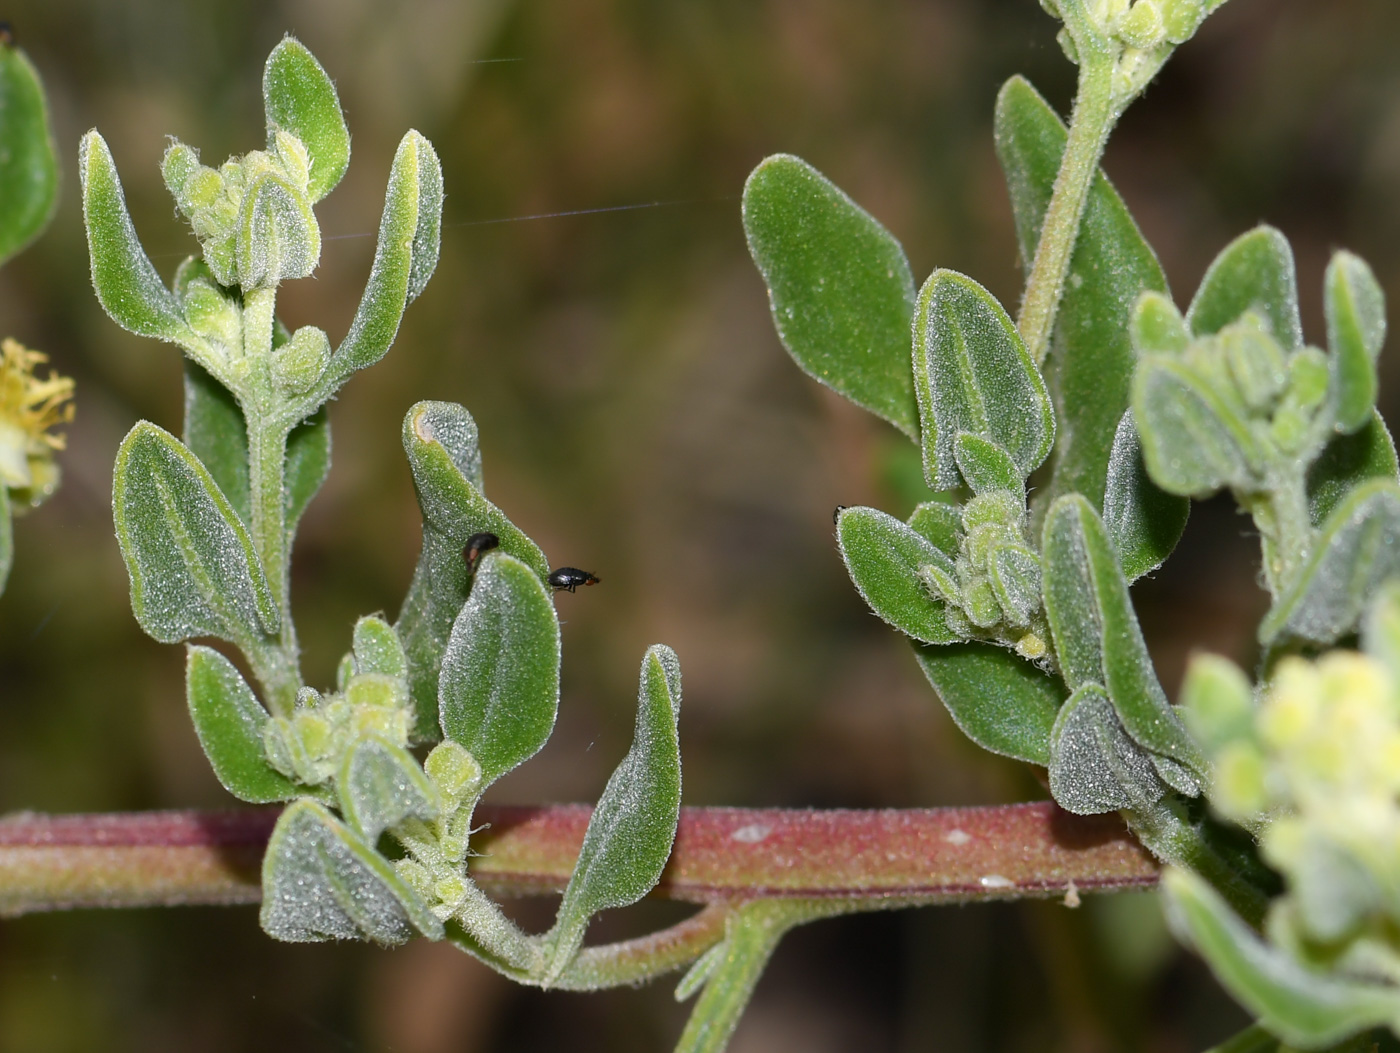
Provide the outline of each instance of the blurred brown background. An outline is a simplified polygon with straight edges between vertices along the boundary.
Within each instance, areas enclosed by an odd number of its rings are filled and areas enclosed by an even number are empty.
[[[939,264],[970,272],[1014,305],[1020,280],[1007,202],[989,139],[995,89],[1019,70],[1065,109],[1073,79],[1034,0],[299,0],[178,4],[147,0],[14,0],[1,11],[46,78],[65,172],[60,214],[42,242],[0,272],[0,330],[44,350],[80,384],[61,494],[17,527],[18,564],[0,607],[0,809],[63,811],[230,805],[201,756],[183,707],[181,651],[150,642],[135,627],[110,519],[110,465],[120,437],[141,416],[179,429],[179,352],[118,331],[91,297],[77,192],[76,139],[94,125],[109,139],[146,247],[167,277],[193,245],[158,177],[166,133],[191,142],[212,162],[261,145],[260,65],[284,31],[298,34],[338,81],[356,148],[348,177],[320,209],[326,241],[318,277],[285,288],[283,317],[343,334],[366,276],[392,147],[410,124],[437,144],[448,182],[442,263],[387,360],[350,384],[333,410],[336,470],[301,530],[293,588],[311,681],[328,682],[357,614],[396,610],[417,554],[417,514],[398,436],[406,407],[424,397],[463,401],[481,423],[489,494],[559,562],[595,570],[603,585],[559,600],[565,620],[564,704],[555,740],[495,793],[511,801],[592,800],[629,740],[639,657],[650,642],[671,643],[684,666],[683,744],[688,804],[905,807],[1025,800],[1041,792],[1018,767],[981,754],[956,734],[899,639],[864,610],[833,551],[832,506],[870,502],[903,514],[914,499],[903,440],[803,377],[779,348],[739,225],[738,198],[747,172],[768,152],[794,151],[816,164],[902,238],[919,278]],[[182,909],[30,918],[0,923],[0,1050],[309,1051],[668,1050],[684,1018],[667,985],[590,997],[515,989],[448,947],[281,946],[261,936],[253,910]],[[1309,334],[1320,342],[1320,279],[1330,249],[1342,244],[1368,257],[1395,300],[1400,276],[1400,9],[1392,0],[1231,0],[1128,116],[1105,162],[1162,258],[1182,303],[1218,247],[1261,219],[1280,225],[1296,244]],[[1074,914],[1054,904],[935,910],[823,923],[785,942],[733,1044],[733,1051],[1199,1051],[1243,1020],[1197,965],[1171,949],[1148,896],[1094,902]],[[1182,549],[1137,598],[1170,692],[1190,647],[1211,647],[1246,661],[1261,602],[1246,521],[1218,501],[1197,509]],[[675,917],[663,903],[606,924],[628,932]],[[648,207],[542,220],[518,216],[641,205]]]

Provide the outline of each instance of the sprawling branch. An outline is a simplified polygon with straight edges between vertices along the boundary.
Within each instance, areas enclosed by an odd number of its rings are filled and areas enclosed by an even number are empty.
[[[889,811],[819,811],[695,808],[683,810],[673,855],[656,894],[693,903],[727,903],[758,898],[851,899],[872,907],[1035,897],[1149,886],[1157,881],[1157,866],[1115,816],[1084,818],[1065,813],[1048,802],[999,807]],[[260,898],[259,861],[279,810],[273,808],[223,812],[167,812],[54,816],[23,813],[0,820],[0,914],[13,915],[53,909],[254,903]],[[477,817],[488,826],[473,839],[472,876],[496,895],[532,895],[561,891],[568,879],[591,812],[586,805],[480,807]]]

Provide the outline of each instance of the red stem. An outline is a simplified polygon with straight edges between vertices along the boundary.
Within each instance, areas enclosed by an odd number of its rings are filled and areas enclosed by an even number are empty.
[[[716,903],[761,897],[838,898],[916,903],[1016,898],[1150,886],[1157,881],[1158,867],[1115,816],[1077,817],[1047,802],[1012,806],[898,811],[815,811],[684,808],[672,857],[656,894],[687,902]],[[259,861],[279,809],[267,808],[227,812],[165,812],[58,816],[19,814],[0,821],[0,914],[83,907],[251,903],[259,900]],[[557,893],[567,881],[591,811],[587,805],[532,807],[482,805],[476,815],[489,827],[474,837],[470,872],[483,887],[501,896]]]

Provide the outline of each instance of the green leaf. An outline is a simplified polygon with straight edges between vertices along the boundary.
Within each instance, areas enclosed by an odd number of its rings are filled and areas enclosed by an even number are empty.
[[[500,550],[524,562],[544,580],[550,570],[540,549],[483,496],[481,460],[475,423],[465,409],[452,403],[420,402],[410,409],[404,421],[403,437],[423,518],[423,543],[419,561],[395,627],[409,657],[411,687],[417,715],[414,737],[425,740],[438,736],[438,680],[442,655],[454,621],[467,597],[472,579],[461,553],[466,540],[475,533],[490,532],[499,538]]]
[[[328,476],[331,466],[331,433],[327,408],[323,405],[316,413],[292,429],[287,440],[284,481],[287,508],[286,521],[289,539],[294,535],[301,516]]]
[[[277,129],[292,133],[306,146],[311,160],[308,193],[312,202],[321,200],[338,184],[348,166],[350,151],[350,137],[334,85],[324,70],[306,47],[288,35],[273,50],[267,59],[263,79],[263,93],[270,151],[274,148]]]
[[[1132,412],[1145,464],[1153,483],[1172,494],[1204,498],[1225,486],[1243,489],[1255,488],[1255,466],[1262,464],[1262,455],[1245,419],[1218,389],[1183,361],[1163,355],[1148,355],[1140,362],[1133,386]]]
[[[352,373],[376,363],[387,353],[397,333],[404,310],[421,293],[436,266],[439,254],[441,214],[443,194],[441,166],[431,144],[419,133],[411,130],[403,137],[393,160],[374,261],[368,283],[346,338],[334,354],[321,383],[323,394],[329,396]]]
[[[0,156],[0,263],[8,259],[32,242],[53,217],[57,199],[58,166],[49,126],[46,102],[37,73],[24,52],[0,43],[0,132],[4,143]]]
[[[407,659],[394,628],[378,616],[364,616],[357,621],[353,634],[353,650],[356,674],[379,674],[396,678],[406,678],[408,674]]]
[[[272,172],[263,172],[243,192],[237,225],[236,250],[238,284],[246,292],[256,289],[277,287],[284,280],[309,277],[320,259],[321,241],[319,227],[309,200],[288,182]]]
[[[437,819],[442,809],[439,794],[412,756],[402,748],[374,735],[367,735],[357,741],[345,757],[336,780],[336,788],[342,812],[350,826],[361,834],[367,844],[374,845],[384,830],[392,828],[412,817],[428,822]]]
[[[962,538],[964,531],[960,506],[937,500],[920,503],[908,519],[908,525],[951,558],[956,559],[960,552]]]
[[[1117,425],[1129,402],[1129,390],[1136,358],[1127,334],[1136,299],[1147,289],[1163,293],[1168,289],[1162,268],[1115,189],[1100,170],[1090,185],[1046,365],[1046,379],[1054,403],[1058,434],[1050,483],[1037,500],[1046,508],[1061,494],[1077,491],[1101,508]],[[1010,193],[1021,256],[1028,265],[1033,260],[1067,141],[1066,127],[1046,101],[1022,77],[1012,77],[998,94],[995,122],[996,147]]]
[[[1260,625],[1259,640],[1267,645],[1281,638],[1296,638],[1326,645],[1353,631],[1370,596],[1387,578],[1400,573],[1400,486],[1390,479],[1380,479],[1358,486],[1334,510],[1320,528],[1311,556]]]
[[[305,791],[270,765],[263,748],[263,729],[269,717],[240,673],[226,657],[209,647],[190,645],[187,651],[186,687],[188,705],[198,737],[220,783],[238,799],[254,803],[269,803],[294,799]]]
[[[1194,336],[1213,335],[1253,309],[1266,319],[1275,338],[1285,351],[1291,352],[1303,347],[1302,324],[1299,312],[1296,274],[1292,250],[1283,234],[1270,226],[1260,226],[1236,239],[1219,254],[1209,267],[1187,313],[1187,322]]]
[[[317,802],[303,798],[290,805],[281,815],[271,836],[262,867],[263,895],[260,919],[264,931],[274,938],[289,942],[315,942],[336,939],[368,939],[386,945],[402,944],[418,932],[436,941],[444,936],[442,923],[374,848]]]
[[[922,646],[914,648],[920,666],[957,725],[974,743],[989,751],[1043,766],[1049,764],[1051,730],[1066,692],[1060,682],[1044,670],[1003,647],[981,642],[969,642],[936,647]]]
[[[810,165],[791,155],[775,155],[762,162],[747,179],[743,200],[743,220],[751,254],[768,287],[775,326],[785,347],[803,371],[917,439],[919,424],[910,363],[910,323],[913,315],[915,283],[901,245],[883,226]]]
[[[1154,755],[1173,761],[1201,777],[1209,770],[1205,760],[1168,700],[1158,680],[1138,624],[1117,554],[1099,517],[1087,500],[1080,495],[1066,495],[1052,505],[1043,528],[1042,559],[1045,570],[1044,601],[1063,677],[1073,691],[1090,682],[1104,686],[1121,723],[1133,740]],[[1198,781],[1172,765],[1157,764],[1159,773],[1172,787],[1190,795],[1199,792]]]
[[[995,490],[1006,490],[1018,493],[1025,497],[1024,477],[1007,452],[996,442],[968,432],[960,432],[954,439],[953,449],[955,461],[961,474],[976,495]]]
[[[634,738],[631,749],[612,774],[591,817],[575,867],[562,898],[553,932],[549,976],[557,977],[577,953],[591,916],[603,910],[627,906],[644,897],[658,882],[670,853],[678,824],[681,795],[681,763],[678,738],[678,719],[681,697],[680,663],[671,648],[654,644],[643,659]]]
[[[1307,477],[1310,520],[1314,526],[1319,526],[1354,488],[1370,480],[1385,479],[1400,482],[1400,469],[1393,440],[1383,419],[1373,410],[1368,424],[1355,433],[1334,437],[1310,466]]]
[[[1118,553],[1125,577],[1131,582],[1159,567],[1173,551],[1184,532],[1190,510],[1190,499],[1166,493],[1152,482],[1148,474],[1140,441],[1129,409],[1120,420],[1111,451],[1103,502],[1104,525]]]
[[[1281,949],[1264,943],[1255,931],[1245,924],[1203,879],[1187,871],[1171,868],[1162,876],[1169,922],[1181,939],[1194,946],[1206,960],[1223,986],[1272,1033],[1293,1044],[1315,1049],[1340,1040],[1381,1023],[1394,1027],[1400,1019],[1400,992],[1391,986],[1344,979],[1306,969]]]
[[[246,426],[241,410],[234,396],[198,364],[189,359],[184,359],[184,417],[183,440],[189,451],[203,463],[244,524],[251,520],[251,506]]]
[[[1341,251],[1334,254],[1327,269],[1324,284],[1328,340],[1338,431],[1352,432],[1363,426],[1371,417],[1378,391],[1376,361],[1384,341],[1386,330],[1384,294],[1371,269],[1360,257]]]
[[[482,768],[482,789],[538,752],[551,735],[559,704],[560,628],[550,594],[534,569],[497,549],[481,557],[470,596],[455,621],[443,655],[439,687],[440,720],[444,737],[466,748]]]
[[[962,638],[947,626],[944,602],[935,600],[921,581],[920,569],[928,564],[951,572],[952,564],[948,556],[917,532],[886,513],[870,508],[854,507],[841,510],[838,519],[838,543],[849,573],[858,591],[878,616],[896,628],[919,641],[935,644],[950,643]]]
[[[1178,354],[1186,350],[1192,338],[1185,320],[1169,297],[1161,293],[1148,291],[1141,294],[1131,311],[1129,329],[1132,348],[1139,355],[1151,353]]]
[[[1124,731],[1109,696],[1098,683],[1086,683],[1077,688],[1060,710],[1051,733],[1049,769],[1050,792],[1058,805],[1073,814],[1092,815],[1150,804],[1162,798],[1166,788],[1158,777],[1151,759]]]
[[[119,449],[114,471],[113,502],[117,537],[130,575],[132,608],[144,631],[166,644],[206,634],[241,644],[278,632],[279,614],[248,532],[208,471],[186,447],[162,429],[143,420],[129,432]]]
[[[1045,384],[1009,316],[992,295],[971,279],[954,271],[936,270],[919,292],[914,323],[914,377],[919,406],[926,478],[934,489],[950,489],[961,482],[952,445],[958,432],[967,432],[995,441],[1008,452],[1023,478],[1036,468],[1050,451],[1055,435],[1054,413]]]
[[[187,325],[177,298],[166,288],[141,245],[128,214],[122,187],[106,143],[95,130],[85,134],[80,147],[80,174],[93,284],[98,298],[105,311],[118,324],[133,333],[174,343],[185,349],[208,369],[214,369],[206,343]]]
[[[0,484],[0,594],[4,591],[13,563],[13,523],[12,506],[7,485]]]
[[[1041,609],[1042,568],[1034,552],[1020,545],[994,545],[989,553],[990,581],[998,602],[1011,625],[1028,626],[1033,616]]]

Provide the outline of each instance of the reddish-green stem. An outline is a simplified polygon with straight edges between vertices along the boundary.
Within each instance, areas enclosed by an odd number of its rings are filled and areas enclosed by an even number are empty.
[[[759,898],[845,899],[863,901],[860,909],[945,902],[1038,897],[1149,886],[1157,881],[1157,866],[1115,816],[1075,817],[1047,802],[999,807],[889,811],[815,811],[684,808],[672,858],[657,890],[659,896],[693,903],[728,903]],[[260,895],[258,866],[277,808],[223,812],[171,812],[57,816],[19,814],[0,821],[0,913],[13,915],[58,908],[255,903]],[[474,838],[471,874],[482,887],[500,896],[559,892],[568,880],[591,810],[585,805],[541,807],[482,806],[477,814],[489,827]]]

